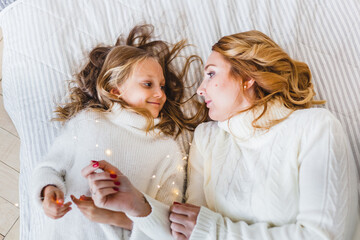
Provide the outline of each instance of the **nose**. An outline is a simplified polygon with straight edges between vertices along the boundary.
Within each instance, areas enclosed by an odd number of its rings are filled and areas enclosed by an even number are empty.
[[[202,82],[198,88],[197,90],[197,94],[201,96],[204,96],[205,92],[205,86],[204,82],[206,81],[202,81]]]
[[[159,98],[163,97],[164,93],[162,89],[161,88],[160,86],[158,89],[157,87],[154,91],[154,97]]]

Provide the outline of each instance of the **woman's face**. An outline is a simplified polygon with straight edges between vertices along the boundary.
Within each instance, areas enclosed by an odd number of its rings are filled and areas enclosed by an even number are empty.
[[[250,102],[243,95],[241,83],[241,79],[236,79],[230,74],[231,64],[223,58],[221,54],[215,51],[213,51],[210,55],[206,63],[204,70],[204,78],[200,86],[197,91],[197,93],[204,98],[207,108],[209,108],[209,116],[212,120],[223,121],[228,119],[238,112],[250,106]]]
[[[120,95],[123,100],[132,107],[145,108],[151,113],[154,118],[158,117],[159,113],[164,105],[166,100],[166,96],[164,91],[165,85],[165,80],[162,69],[159,63],[154,59],[150,58],[140,62],[135,66],[131,75],[119,88]]]

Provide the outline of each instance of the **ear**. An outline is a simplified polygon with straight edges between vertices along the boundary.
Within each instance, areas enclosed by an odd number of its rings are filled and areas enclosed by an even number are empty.
[[[255,84],[255,80],[252,78],[251,78],[245,82],[244,83],[244,87],[245,89],[249,89]]]
[[[110,93],[117,96],[120,95],[120,92],[118,88],[112,88],[110,91]]]

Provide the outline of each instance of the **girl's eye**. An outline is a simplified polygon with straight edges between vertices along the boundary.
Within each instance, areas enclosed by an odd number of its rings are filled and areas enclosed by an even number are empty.
[[[150,82],[146,82],[142,84],[147,87],[151,87],[152,85],[152,83]]]
[[[212,78],[215,74],[215,72],[209,72],[206,74],[210,77],[208,78]]]
[[[164,92],[166,87],[165,86],[161,86],[161,88]]]

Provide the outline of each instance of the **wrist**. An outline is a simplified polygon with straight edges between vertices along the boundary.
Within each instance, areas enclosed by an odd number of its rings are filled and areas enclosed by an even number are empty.
[[[137,217],[144,217],[148,216],[151,212],[152,211],[151,207],[149,203],[143,194],[141,194],[141,197],[136,205],[135,209],[134,210],[134,214],[133,212],[132,216]]]
[[[40,199],[43,200],[44,200],[44,197],[47,193],[50,188],[57,188],[57,186],[52,184],[48,184],[50,185],[45,185],[47,186],[43,187],[40,193]]]

